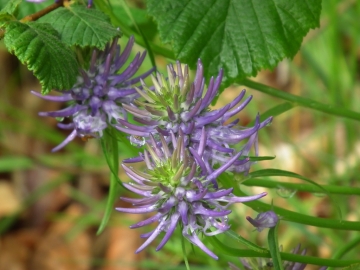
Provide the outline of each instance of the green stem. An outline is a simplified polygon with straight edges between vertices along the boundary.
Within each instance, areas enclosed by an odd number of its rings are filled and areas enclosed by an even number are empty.
[[[360,121],[360,113],[356,112],[343,108],[328,104],[324,104],[310,99],[299,96],[293,95],[272,87],[256,82],[252,81],[248,79],[242,79],[239,83],[243,85],[259,91],[275,97],[277,97],[288,101],[293,102],[297,105],[308,108],[323,112],[328,114]]]
[[[273,210],[285,220],[292,222],[296,222],[296,223],[318,227],[335,229],[342,230],[347,230],[360,231],[360,222],[356,222],[339,220],[329,219],[314,217],[298,213],[291,211],[275,206],[266,204],[259,201],[254,201],[250,202],[243,203],[256,211],[266,212],[265,211]],[[247,196],[249,195],[241,191],[233,192],[237,196]]]
[[[108,164],[111,172],[110,179],[110,184],[108,197],[106,205],[105,212],[97,232],[98,236],[105,228],[109,220],[114,207],[115,200],[118,196],[121,184],[122,184],[118,176],[119,166],[119,161],[118,142],[114,134],[115,130],[111,127],[108,131],[104,132],[104,136],[101,140],[102,148]],[[109,157],[109,153],[112,155]]]
[[[182,247],[183,256],[186,267],[187,270],[190,270],[189,262],[188,262],[186,250],[185,246],[185,242],[184,237],[181,237],[181,241]]]
[[[153,67],[156,69],[156,64],[153,52],[148,40],[147,39],[143,32],[138,26],[135,20],[132,15],[127,3],[126,4],[125,0],[121,0],[122,4],[122,5],[128,16],[132,22],[135,27],[137,31],[141,36],[148,53]]]
[[[54,3],[39,11],[33,14],[29,15],[28,15],[19,21],[24,23],[26,22],[33,21],[34,21],[40,18],[54,10],[64,5],[63,1],[58,2],[60,3]]]
[[[257,252],[267,252],[267,250],[261,247],[260,247],[244,238],[240,235],[239,235],[235,232],[231,230],[229,230],[225,232],[225,234],[243,244],[253,250]]]
[[[138,34],[132,30],[117,17],[112,11],[109,5],[107,4],[103,1],[96,1],[96,6],[98,6],[103,12],[109,16],[113,24],[113,25],[118,26],[120,27],[122,32],[127,36],[134,36],[136,43],[146,48],[146,43],[142,37],[142,36]],[[160,46],[152,42],[148,42],[148,44],[153,52],[154,52],[167,58],[171,59],[175,59],[175,57],[174,53],[170,50],[166,48]]]
[[[342,230],[347,230],[360,231],[360,222],[345,221],[341,220],[329,219],[314,217],[291,211],[275,206],[267,204],[257,200],[257,201],[244,202],[244,204],[258,212],[263,212],[271,210],[275,211],[279,215],[285,220],[296,223],[318,227],[335,229]],[[220,179],[222,184],[227,188],[234,188],[233,194],[237,196],[249,196],[245,193],[236,185],[234,185],[233,181],[230,177],[230,175],[222,174]]]
[[[345,267],[350,266],[356,264],[360,264],[360,260],[339,260],[327,259],[319,258],[311,256],[306,256],[289,253],[280,252],[281,259],[286,261],[297,262],[322,266],[341,267]],[[269,251],[262,253],[251,250],[233,248],[225,245],[215,237],[208,237],[209,241],[211,242],[213,246],[217,248],[218,252],[226,255],[238,257],[251,257],[272,258]]]
[[[308,184],[292,183],[262,179],[250,179],[240,183],[247,186],[254,186],[272,188],[277,188],[281,187],[294,190],[300,191],[304,191],[314,193],[324,193],[324,191],[320,189],[316,186]],[[321,185],[325,190],[332,194],[349,195],[360,195],[360,188],[347,186],[325,185]]]
[[[343,246],[339,249],[338,250],[333,257],[333,259],[340,259],[348,252],[355,247],[357,247],[359,245],[360,241],[360,236],[358,236]]]
[[[269,248],[271,256],[275,269],[276,270],[283,270],[283,264],[281,260],[281,255],[280,255],[278,239],[278,235],[277,231],[278,231],[279,224],[278,224],[274,227],[269,229],[268,236],[268,240]]]

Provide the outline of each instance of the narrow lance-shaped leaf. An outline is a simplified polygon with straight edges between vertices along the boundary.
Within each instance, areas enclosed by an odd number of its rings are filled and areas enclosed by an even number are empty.
[[[100,11],[95,9],[90,9],[80,5],[71,5],[67,7],[61,7],[40,19],[40,21],[50,23],[61,35],[62,41],[71,46],[76,45],[83,47],[89,46],[92,47],[96,47],[100,49],[104,49],[106,44],[115,37],[120,35],[120,31],[111,25],[110,20],[107,15]]]
[[[275,0],[209,0],[205,1],[193,0],[174,1],[170,0],[148,0],[148,11],[158,23],[158,27],[161,39],[166,43],[171,43],[177,57],[184,62],[188,63],[191,67],[195,67],[198,58],[202,59],[207,78],[216,74],[221,67],[225,69],[224,81],[226,85],[248,76],[254,76],[261,69],[275,67],[279,61],[286,57],[293,57],[299,49],[303,38],[310,28],[318,27],[321,8],[321,1]]]
[[[52,89],[62,90],[71,88],[75,82],[78,74],[78,64],[74,54],[67,45],[66,45],[59,39],[57,31],[48,24],[32,22],[26,24],[15,21],[11,21],[6,26],[6,34],[4,39],[6,47],[19,58],[19,60],[29,68],[39,80],[42,86],[43,93],[47,93]]]

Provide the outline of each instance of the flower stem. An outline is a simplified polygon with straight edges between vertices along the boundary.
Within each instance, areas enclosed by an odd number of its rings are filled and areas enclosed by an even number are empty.
[[[357,247],[360,242],[360,236],[356,236],[353,240],[350,241],[346,244],[338,249],[338,250],[333,257],[333,259],[338,259],[342,258],[345,254],[351,250],[352,248]],[[332,269],[327,269],[330,270],[334,270]]]
[[[271,205],[259,201],[245,202],[244,204],[258,212],[263,212],[267,211],[272,210],[277,214],[281,216],[283,220],[286,220],[291,222],[295,222],[300,224],[309,225],[317,227],[328,228],[342,230],[347,230],[360,231],[360,222],[347,221],[341,220],[329,219],[314,217],[298,213],[284,209],[283,208]],[[229,188],[232,187],[234,188],[233,194],[237,196],[249,196],[245,193],[236,185],[234,183],[230,176],[226,174],[221,174],[221,181],[225,187]]]
[[[66,0],[65,1],[61,1],[58,3],[54,3],[39,11],[33,14],[25,16],[24,18],[20,20],[20,22],[25,23],[25,22],[34,21],[38,19],[56,9],[64,5],[64,2],[68,2]]]
[[[239,84],[243,85],[275,97],[292,102],[300,106],[312,109],[323,112],[328,114],[360,121],[360,113],[354,111],[339,107],[329,104],[324,104],[311,99],[306,98],[299,96],[293,95],[272,87],[247,79],[242,79],[244,80],[239,81]]]
[[[338,260],[318,258],[317,257],[301,255],[289,253],[280,252],[281,259],[286,261],[297,262],[322,266],[341,267],[345,267],[350,266],[356,264],[360,264],[360,260]],[[230,256],[241,257],[252,257],[271,258],[270,252],[263,253],[257,252],[253,250],[239,249],[230,247],[224,244],[215,237],[209,237],[208,239],[217,250],[217,252]]]
[[[292,183],[277,181],[270,180],[266,179],[250,179],[240,183],[246,186],[254,186],[272,188],[277,188],[281,187],[294,190],[315,193],[324,193],[324,191],[319,189],[317,186],[308,184]],[[321,186],[327,191],[332,194],[347,195],[360,195],[360,188],[347,186],[325,185]]]
[[[109,16],[114,26],[120,26],[122,33],[127,36],[134,36],[136,43],[146,48],[147,47],[145,42],[142,36],[138,34],[134,31],[128,26],[120,19],[114,14],[111,8],[106,1],[96,1],[96,6],[106,14]],[[170,50],[164,47],[162,47],[154,43],[149,41],[148,43],[151,48],[152,51],[167,58],[175,60],[176,59],[174,53]]]
[[[277,270],[283,270],[284,268],[281,260],[281,256],[279,251],[278,234],[278,229],[279,225],[277,224],[278,225],[274,227],[269,229],[268,236],[268,240],[269,248],[273,263],[274,263],[274,268]]]

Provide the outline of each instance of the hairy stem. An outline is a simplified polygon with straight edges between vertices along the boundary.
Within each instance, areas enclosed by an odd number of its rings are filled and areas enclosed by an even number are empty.
[[[56,9],[64,5],[64,2],[69,2],[65,0],[66,1],[61,1],[58,3],[51,4],[51,5],[33,14],[25,16],[24,18],[20,20],[20,22],[25,23],[25,22],[34,21],[38,19]]]

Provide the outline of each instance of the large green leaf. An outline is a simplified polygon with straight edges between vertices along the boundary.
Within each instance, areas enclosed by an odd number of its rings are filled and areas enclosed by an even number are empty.
[[[42,86],[43,93],[47,93],[52,89],[62,90],[71,88],[76,81],[78,73],[78,64],[74,54],[59,38],[58,32],[48,24],[32,22],[26,24],[15,21],[7,23],[6,27],[5,44],[9,51],[15,54],[22,63],[26,64],[29,69],[33,71],[34,75],[38,78]]]
[[[120,35],[120,31],[110,24],[110,20],[107,15],[100,11],[95,9],[90,9],[80,5],[71,5],[66,8],[62,7],[57,9],[49,14],[40,19],[40,21],[50,23],[61,35],[61,40],[71,46],[73,45],[77,45],[81,47],[96,47],[100,49],[104,49],[106,44],[115,37]]]
[[[225,84],[227,85],[242,78],[255,75],[261,69],[275,67],[278,62],[286,57],[293,57],[299,49],[303,38],[310,28],[318,27],[321,8],[321,0],[308,1],[286,0],[178,0],[148,0],[148,11],[158,23],[158,27],[162,41],[166,43],[171,43],[177,57],[184,62],[194,67],[198,58],[202,59],[205,67],[206,75],[215,75],[221,67],[225,69]]]

